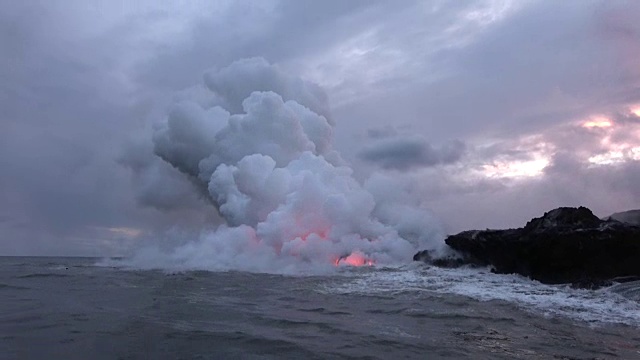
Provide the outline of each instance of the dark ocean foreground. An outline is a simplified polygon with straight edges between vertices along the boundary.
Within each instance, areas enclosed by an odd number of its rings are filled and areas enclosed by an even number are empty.
[[[362,359],[640,359],[640,283],[627,283],[596,291],[572,289],[568,287],[543,285],[517,276],[490,274],[484,271],[468,269],[445,270],[414,264],[401,268],[369,268],[345,269],[332,276],[301,277],[233,272],[189,272],[170,274],[160,271],[137,271],[97,265],[98,259],[60,258],[15,258],[0,258],[0,358],[7,359],[321,359],[331,358]]]

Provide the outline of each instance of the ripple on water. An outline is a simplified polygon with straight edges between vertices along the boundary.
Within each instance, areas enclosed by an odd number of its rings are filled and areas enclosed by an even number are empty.
[[[63,278],[68,277],[71,275],[56,273],[30,273],[32,274],[28,274],[16,276],[16,278],[22,279],[39,278]]]
[[[19,286],[18,286],[7,284],[0,283],[0,290],[27,290],[30,288]]]

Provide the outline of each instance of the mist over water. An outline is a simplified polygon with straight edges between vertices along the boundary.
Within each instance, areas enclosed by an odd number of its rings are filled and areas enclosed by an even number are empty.
[[[181,172],[193,185],[193,191],[205,197],[225,221],[216,231],[203,231],[199,237],[171,251],[162,251],[156,248],[143,249],[125,263],[143,268],[200,269],[215,270],[234,269],[285,273],[294,272],[324,273],[338,266],[382,265],[409,262],[417,249],[435,249],[443,246],[441,230],[421,202],[390,176],[375,175],[362,185],[353,176],[353,170],[333,147],[333,123],[326,95],[319,86],[290,75],[261,58],[238,60],[224,68],[207,72],[204,77],[206,87],[182,97],[152,134],[154,154]],[[162,196],[161,183],[157,196]]]

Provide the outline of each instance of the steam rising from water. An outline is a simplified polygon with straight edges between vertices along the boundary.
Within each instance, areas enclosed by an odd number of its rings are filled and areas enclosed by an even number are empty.
[[[196,99],[182,101],[169,113],[166,123],[154,132],[153,141],[155,154],[192,180],[195,189],[204,193],[227,222],[214,232],[203,233],[199,238],[169,253],[153,249],[142,250],[131,260],[134,265],[145,267],[165,267],[191,269],[239,269],[255,271],[293,272],[304,271],[317,272],[343,265],[389,264],[409,261],[417,248],[434,248],[441,243],[441,235],[430,215],[392,178],[377,175],[368,180],[364,186],[354,179],[352,170],[333,148],[333,127],[326,95],[318,86],[291,76],[260,58],[239,60],[228,67],[205,74],[205,82],[211,93],[206,106]]]

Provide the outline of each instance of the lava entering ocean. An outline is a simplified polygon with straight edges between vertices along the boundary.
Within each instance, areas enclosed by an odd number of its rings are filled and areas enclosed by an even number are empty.
[[[362,253],[358,252],[354,252],[349,255],[344,257],[337,258],[335,261],[335,266],[345,265],[354,266],[358,267],[367,265],[368,266],[372,266],[376,263],[371,259],[366,258]]]
[[[376,175],[361,184],[352,176],[353,171],[333,147],[333,123],[326,95],[320,87],[290,75],[260,58],[238,60],[229,66],[206,74],[204,78],[207,89],[201,87],[192,98],[179,102],[153,134],[153,150],[157,160],[167,163],[185,176],[199,194],[204,194],[226,222],[215,231],[203,233],[197,241],[191,241],[163,257],[178,267],[212,269],[235,268],[259,271],[289,271],[339,265],[358,266],[409,261],[417,247],[428,248],[440,243],[440,233],[432,224],[430,214],[392,178]],[[162,262],[158,251],[147,251],[146,259],[153,263]],[[158,197],[166,190],[161,188]]]

